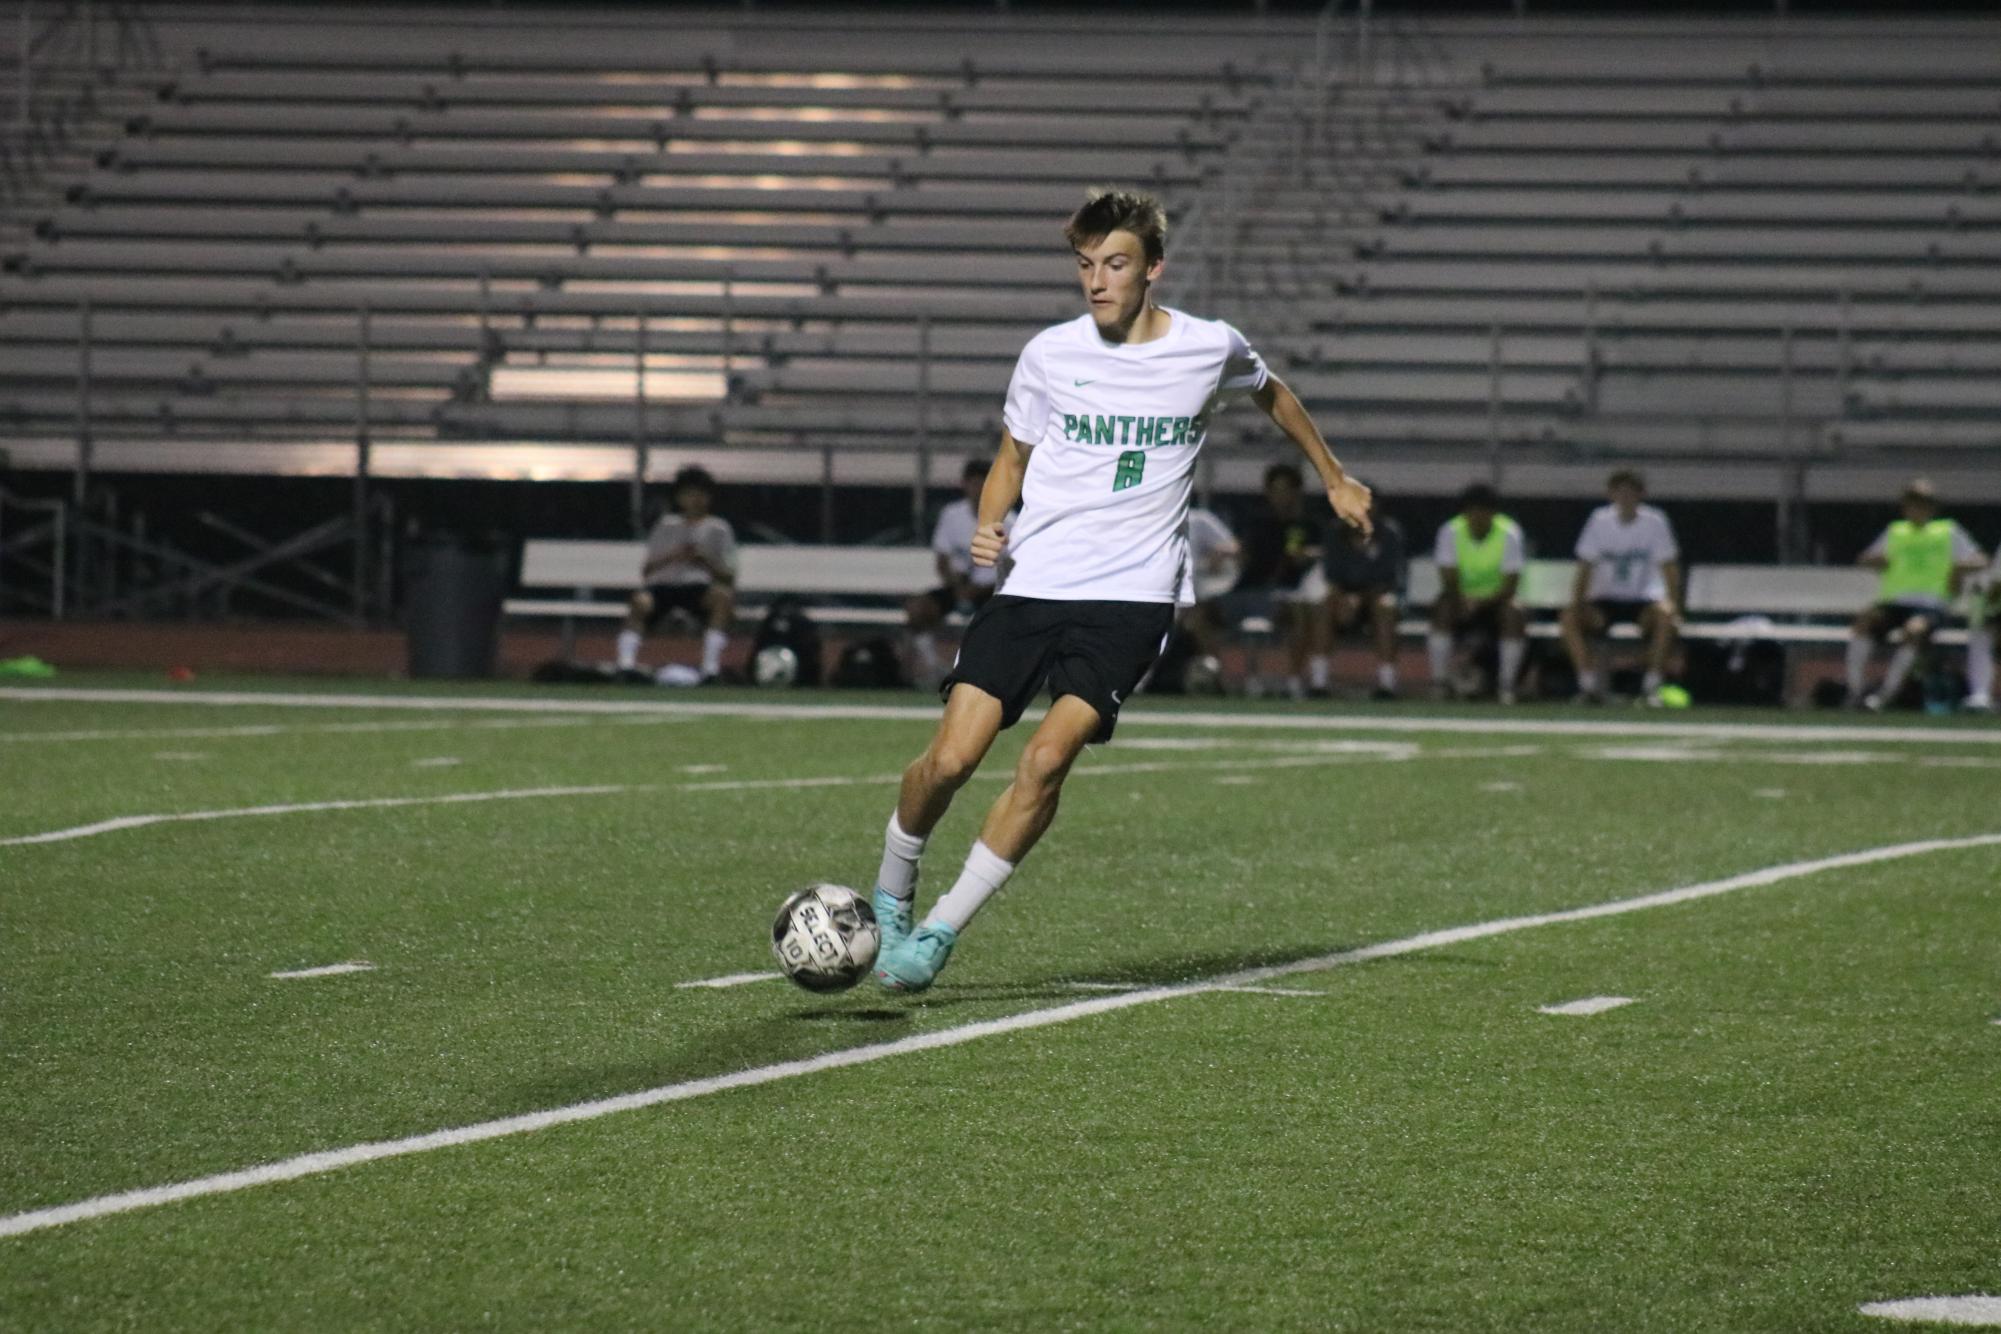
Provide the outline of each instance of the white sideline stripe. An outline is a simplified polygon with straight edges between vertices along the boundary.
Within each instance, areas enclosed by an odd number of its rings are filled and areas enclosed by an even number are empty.
[[[2001,726],[1938,728],[1866,725],[1706,723],[1640,721],[1401,717],[1312,713],[1153,712],[1143,707],[1121,715],[1122,725],[1252,730],[1436,733],[1546,737],[1632,737],[1823,742],[1911,742],[1927,744],[2001,746]],[[937,706],[694,702],[649,700],[591,700],[495,696],[417,696],[280,692],[181,691],[0,686],[0,699],[378,710],[486,711],[548,715],[645,715],[697,718],[829,719],[936,722]]]
[[[470,720],[408,720],[298,725],[273,724],[137,729],[94,729],[0,733],[0,743],[69,742],[104,740],[137,740],[250,738],[305,733],[332,734],[389,733],[471,729],[494,730],[588,726],[609,722],[636,725],[694,721],[688,718],[647,716],[605,719],[586,717],[553,716]]]
[[[1236,993],[1299,997],[1324,997],[1330,993],[1306,988],[1277,987],[1250,985],[1216,985],[1205,990],[1220,993]],[[1131,983],[1076,981],[1066,984],[1073,989],[1112,992],[1133,992],[1143,989],[1143,984]]]
[[[0,840],[0,847],[54,843],[167,823],[211,821],[243,817],[258,817],[314,812],[359,810],[571,796],[610,795],[640,790],[630,785],[600,785],[502,790],[425,796],[338,800],[188,812],[122,816],[85,825]]]
[[[1921,1322],[1967,1326],[2001,1326],[2001,1296],[1977,1294],[1960,1296],[1936,1296],[1864,1303],[1857,1308],[1863,1314],[1903,1322]]]
[[[899,1039],[561,1107],[407,1137],[309,1153],[232,1172],[0,1216],[0,1236],[20,1235],[79,1221],[326,1173],[370,1162],[505,1137],[610,1115],[976,1041],[982,1038],[1057,1025],[1100,1014],[1211,991],[1264,984],[1279,979],[1556,924],[1596,919],[1693,901],[1818,873],[1937,852],[2001,846],[2001,832],[1957,838],[1921,840],[1769,867],[1695,885],[1568,910],[1500,919],[1440,930],[1289,963],[1243,970],[1206,981],[1157,987],[1097,997]]]
[[[303,813],[574,796],[614,795],[659,790],[660,784],[615,784],[502,790],[438,795],[355,799],[184,812],[129,815],[42,833],[0,838],[0,847],[56,843],[162,824]],[[1257,759],[1084,765],[1072,770],[1072,775],[1123,775],[1222,769],[1270,769],[1326,766],[1345,760],[1401,761],[1418,758],[1455,759],[1517,755],[1535,748],[1513,747],[1444,749],[1426,753],[1415,746],[1393,753],[1318,753]],[[832,775],[796,778],[701,781],[663,785],[679,791],[777,790],[891,785],[901,781],[901,773],[870,775]],[[1011,780],[1011,771],[999,769],[975,776],[992,780]]]
[[[271,978],[285,980],[312,978],[370,971],[376,970],[374,964],[363,961],[353,961],[289,971],[276,971],[267,975]]]
[[[1635,1003],[1634,997],[1598,996],[1568,1002],[1536,1007],[1539,1014],[1567,1016],[1588,1016]]]
[[[450,756],[435,756],[416,759],[411,762],[411,767],[420,768],[446,768],[458,766],[463,763],[462,758]]]
[[[675,984],[678,989],[702,988],[721,989],[782,978],[784,974],[776,972],[746,972],[705,979],[687,981]]]

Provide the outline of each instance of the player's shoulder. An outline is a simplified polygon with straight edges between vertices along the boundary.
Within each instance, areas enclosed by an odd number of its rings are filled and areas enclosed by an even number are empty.
[[[1592,510],[1587,520],[1587,526],[1601,526],[1617,521],[1617,507],[1610,503],[1603,503]]]
[[[1088,313],[1043,328],[1030,337],[1024,345],[1022,355],[1041,354],[1055,347],[1078,343],[1090,329],[1091,319]]]
[[[1639,507],[1639,516],[1649,523],[1665,528],[1672,526],[1665,512],[1656,506],[1642,503]]]
[[[1236,347],[1248,346],[1248,341],[1238,329],[1225,320],[1199,316],[1174,307],[1166,308],[1172,319],[1180,323],[1182,338],[1199,343],[1206,343],[1225,350]]]

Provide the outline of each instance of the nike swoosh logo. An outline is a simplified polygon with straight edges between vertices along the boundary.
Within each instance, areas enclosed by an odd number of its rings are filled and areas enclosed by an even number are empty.
[[[1120,692],[1116,691],[1112,691],[1110,694],[1111,701],[1116,705],[1120,703]]]
[[[1075,387],[1081,387],[1096,383],[1095,379],[1089,380],[1074,380]]]

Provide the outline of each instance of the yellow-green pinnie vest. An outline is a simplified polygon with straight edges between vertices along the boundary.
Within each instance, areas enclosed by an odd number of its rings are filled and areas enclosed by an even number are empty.
[[[1467,599],[1484,599],[1498,594],[1504,582],[1503,565],[1508,537],[1519,532],[1518,525],[1506,515],[1497,514],[1484,541],[1473,538],[1467,518],[1462,513],[1448,523],[1454,538],[1458,564],[1460,594]]]
[[[1952,552],[1955,523],[1951,519],[1937,518],[1920,525],[1901,519],[1889,524],[1885,545],[1886,565],[1881,577],[1878,600],[1889,603],[1911,596],[1927,596],[1943,599],[1950,598],[1953,568]]]

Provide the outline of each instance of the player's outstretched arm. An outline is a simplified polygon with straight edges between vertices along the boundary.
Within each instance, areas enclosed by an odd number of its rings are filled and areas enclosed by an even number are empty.
[[[995,461],[984,483],[978,508],[978,524],[971,545],[972,560],[976,566],[991,567],[997,563],[1006,543],[1003,521],[1008,513],[1019,504],[1028,452],[1004,426]]]
[[[1253,400],[1296,445],[1321,479],[1336,515],[1368,537],[1372,533],[1371,494],[1368,487],[1349,476],[1331,452],[1319,430],[1296,396],[1276,374],[1269,374],[1264,385],[1252,393]]]

